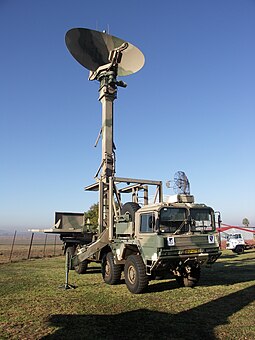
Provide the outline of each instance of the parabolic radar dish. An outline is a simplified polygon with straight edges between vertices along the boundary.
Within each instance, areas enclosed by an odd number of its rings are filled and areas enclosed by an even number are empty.
[[[109,63],[109,52],[120,47],[126,41],[106,33],[84,28],[73,28],[66,33],[65,40],[67,48],[72,55],[82,66],[91,71],[96,71],[101,66]],[[145,60],[143,53],[138,48],[127,42],[127,48],[122,53],[121,61],[118,65],[118,76],[126,76],[134,73],[138,71],[143,67]]]

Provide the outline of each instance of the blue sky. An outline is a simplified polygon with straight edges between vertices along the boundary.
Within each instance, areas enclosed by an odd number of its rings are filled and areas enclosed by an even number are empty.
[[[255,159],[254,155],[255,143],[254,131],[255,119],[255,0],[198,0],[120,1],[111,7],[107,1],[23,0],[0,0],[0,33],[1,37],[0,92],[1,121],[0,128],[0,229],[25,229],[33,227],[50,227],[54,221],[54,211],[85,211],[98,200],[96,195],[84,192],[83,187],[92,183],[101,159],[101,148],[93,146],[101,126],[101,107],[98,101],[98,82],[88,82],[88,71],[75,61],[66,48],[64,38],[66,31],[75,27],[83,27],[100,30],[109,29],[110,33],[138,46],[145,55],[145,66],[136,74],[123,78],[129,85],[126,89],[120,88],[115,106],[115,143],[117,147],[117,175],[124,177],[145,178],[166,181],[173,178],[177,170],[185,171],[191,183],[191,190],[198,202],[205,203],[222,212],[223,222],[240,226],[245,216],[250,220],[251,226],[255,226]],[[165,188],[164,194],[172,194],[171,190]]]

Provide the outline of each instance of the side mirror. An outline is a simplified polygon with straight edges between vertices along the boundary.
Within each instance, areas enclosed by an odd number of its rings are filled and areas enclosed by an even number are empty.
[[[221,222],[222,222],[220,213],[218,213],[218,225],[219,229],[221,226]]]

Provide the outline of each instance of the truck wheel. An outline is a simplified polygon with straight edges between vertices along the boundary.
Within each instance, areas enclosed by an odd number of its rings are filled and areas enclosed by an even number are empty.
[[[127,211],[130,215],[131,221],[134,221],[135,219],[135,212],[139,209],[141,208],[139,204],[134,202],[128,202],[124,204],[121,209],[121,214],[124,215]]]
[[[192,288],[196,286],[199,280],[200,276],[200,269],[199,267],[197,268],[192,268],[190,272],[188,273],[184,273],[180,276],[175,276],[177,282],[180,287],[190,287]]]
[[[85,261],[80,262],[78,265],[74,266],[74,271],[75,269],[76,273],[81,274],[85,274],[87,271],[89,261],[87,260],[83,260]],[[76,245],[78,246],[74,247],[74,251],[72,255],[76,255],[78,250],[79,250],[80,246],[81,245]]]
[[[137,294],[141,293],[145,291],[148,285],[148,277],[146,274],[146,269],[142,259],[140,255],[131,255],[127,258],[124,269],[125,282],[127,286],[127,287],[131,293]]]
[[[122,266],[120,265],[116,265],[114,262],[113,252],[109,252],[103,256],[102,261],[102,275],[105,282],[106,283],[112,285],[114,285],[120,282],[121,274],[122,270]]]
[[[190,287],[192,288],[196,286],[199,280],[199,277],[195,277],[195,275],[191,276],[191,275],[186,276],[188,277],[184,277],[184,287]]]
[[[180,287],[184,287],[184,276],[177,276],[176,274],[175,278],[177,283]]]
[[[244,253],[244,247],[240,245],[237,245],[235,249],[235,252],[238,254],[240,254]]]
[[[74,267],[71,266],[71,258],[74,254],[74,246],[67,246],[65,250],[65,253],[68,254],[69,270],[74,270]]]
[[[81,262],[76,266],[74,266],[75,271],[79,274],[85,274],[87,270],[88,265],[88,261],[86,260],[85,260]]]

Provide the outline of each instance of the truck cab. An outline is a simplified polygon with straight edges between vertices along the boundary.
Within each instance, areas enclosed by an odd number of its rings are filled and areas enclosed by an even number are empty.
[[[245,246],[245,242],[243,237],[241,233],[234,233],[236,234],[231,234],[227,235],[226,249],[232,250],[235,253],[240,254],[244,252]]]
[[[213,209],[203,204],[195,204],[193,196],[188,195],[178,195],[174,201],[154,204],[149,204],[142,207],[130,202],[125,204],[123,208],[125,212],[123,220],[116,224],[116,238],[111,246],[114,260],[116,264],[125,264],[130,256],[139,256],[143,263],[148,280],[166,277],[173,273],[178,283],[182,286],[194,286],[198,282],[200,275],[200,267],[205,264],[209,265],[214,263],[220,255],[218,239],[216,233],[215,222],[215,218]],[[133,293],[131,284],[127,282],[127,277],[126,282],[128,287]],[[134,264],[131,265],[134,271]]]

